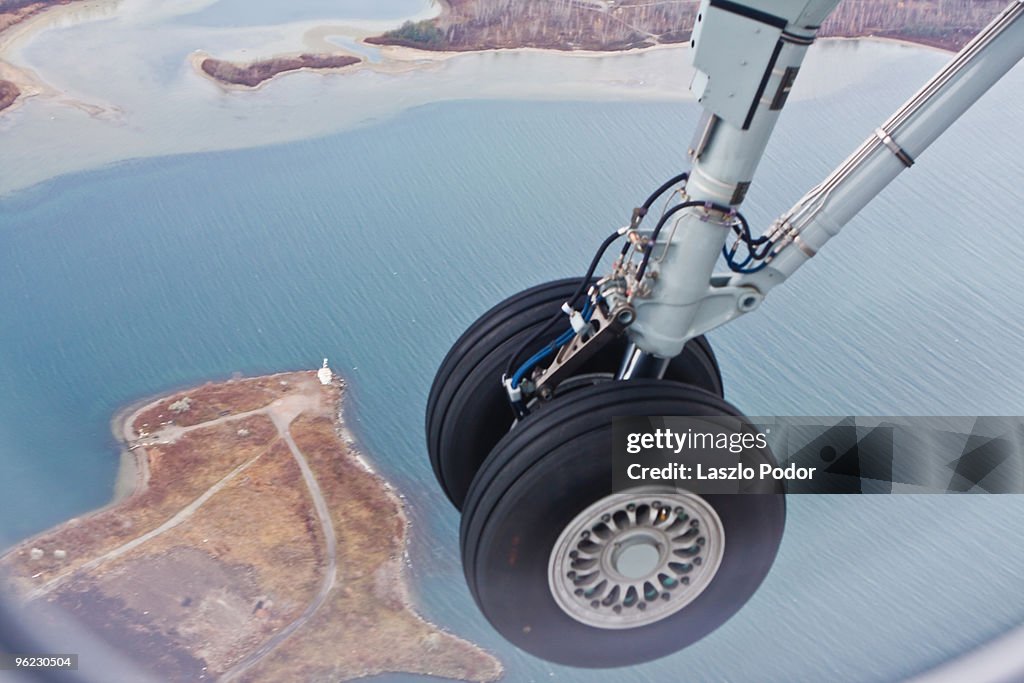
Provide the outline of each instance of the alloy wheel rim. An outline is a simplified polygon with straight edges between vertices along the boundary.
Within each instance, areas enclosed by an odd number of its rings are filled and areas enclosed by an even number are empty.
[[[690,492],[636,489],[607,496],[584,509],[562,530],[551,551],[548,570],[549,587],[556,604],[573,619],[593,627],[605,629],[629,629],[656,623],[676,613],[692,602],[710,585],[721,563],[725,542],[723,525],[712,506],[699,496]]]

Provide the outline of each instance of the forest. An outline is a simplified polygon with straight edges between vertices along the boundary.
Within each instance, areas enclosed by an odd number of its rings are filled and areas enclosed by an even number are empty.
[[[471,50],[508,47],[532,47],[562,49],[616,50],[687,41],[700,3],[696,0],[446,0],[446,11],[436,19],[416,23],[408,22],[397,30],[369,40],[380,44],[397,44],[436,50]],[[906,39],[956,50],[1006,5],[1006,0],[843,0],[820,30],[820,35],[854,37],[871,35]]]

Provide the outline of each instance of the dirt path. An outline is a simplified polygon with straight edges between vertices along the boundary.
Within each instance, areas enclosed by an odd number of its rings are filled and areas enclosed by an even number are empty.
[[[58,576],[27,594],[27,600],[31,601],[47,595],[71,578],[94,569],[103,563],[121,556],[131,551],[150,540],[178,526],[186,521],[208,500],[238,475],[263,456],[276,443],[276,439],[256,456],[238,466],[208,489],[201,495],[160,526],[89,561],[64,574]]]
[[[269,414],[281,437],[288,446],[303,475],[304,480],[312,498],[324,535],[328,561],[323,581],[317,595],[300,616],[281,630],[227,671],[219,680],[225,681],[235,680],[263,658],[305,624],[326,601],[335,584],[337,565],[336,537],[328,506],[317,481],[306,459],[294,441],[288,429],[291,419],[283,412],[270,410]]]
[[[257,415],[266,414],[273,420],[278,419],[283,420],[283,431],[287,433],[287,425],[303,412],[322,412],[322,407],[316,395],[311,396],[301,392],[283,397],[264,407],[237,413],[233,413],[190,426],[166,425],[146,437],[138,438],[132,433],[132,425],[138,412],[126,421],[125,438],[130,442],[135,441],[140,447],[173,443],[189,432],[207,428]],[[275,421],[278,430],[282,433],[282,425]]]

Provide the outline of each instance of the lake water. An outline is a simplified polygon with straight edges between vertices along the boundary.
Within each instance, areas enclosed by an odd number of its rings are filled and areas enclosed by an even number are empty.
[[[457,517],[433,482],[421,435],[424,401],[436,366],[463,327],[501,297],[539,281],[582,272],[595,246],[657,182],[679,170],[699,110],[691,103],[630,96],[627,88],[595,102],[463,98],[420,105],[326,137],[241,150],[148,158],[55,178],[5,196],[0,208],[0,546],[102,504],[110,498],[118,456],[108,428],[112,413],[130,400],[211,379],[316,366],[324,355],[351,381],[349,418],[373,462],[408,497],[414,531],[411,547],[415,592],[426,616],[498,653],[511,681],[620,681],[624,672],[582,672],[541,662],[507,647],[478,614],[464,585],[457,550]],[[1019,229],[1024,70],[1018,68],[758,312],[710,335],[723,367],[728,398],[750,414],[1019,414],[1024,410],[1019,258],[1024,242]],[[849,497],[793,496],[782,553],[766,583],[742,613],[710,637],[674,657],[629,670],[630,681],[884,681],[915,673],[957,655],[1024,621],[1019,567],[1024,565],[1024,497]],[[812,73],[788,106],[744,211],[762,228],[824,175],[946,58],[929,50],[839,41],[815,48]],[[456,82],[461,69],[493,67],[529,75],[542,62],[527,55],[494,56],[422,76]],[[284,106],[284,95],[318,87],[310,74],[261,93],[248,106]],[[211,127],[229,134],[230,120],[213,117]],[[26,105],[17,123],[32,131]],[[330,92],[341,92],[346,82],[334,77]],[[225,106],[237,110],[247,103],[232,97]]]

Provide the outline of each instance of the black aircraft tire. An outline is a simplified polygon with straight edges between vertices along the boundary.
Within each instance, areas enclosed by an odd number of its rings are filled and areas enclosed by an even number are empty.
[[[578,287],[580,280],[571,278],[541,284],[514,295],[492,308],[471,325],[453,345],[436,373],[428,398],[425,424],[428,450],[434,473],[446,495],[456,508],[461,509],[466,493],[477,470],[491,449],[513,424],[514,417],[500,380],[510,356],[540,327],[546,324]],[[723,395],[721,375],[712,348],[703,336],[689,342],[682,353],[670,362],[665,378],[698,386],[719,396]],[[612,374],[616,372],[628,342],[624,337],[611,343],[582,368],[581,373]],[[536,340],[523,356],[523,360],[542,348],[550,339]]]
[[[635,627],[596,627],[573,618],[556,602],[549,579],[552,550],[563,531],[583,510],[607,500],[612,488],[611,427],[612,417],[662,415],[740,415],[736,409],[716,396],[694,387],[665,381],[635,380],[597,384],[577,391],[571,401],[553,405],[549,410],[529,416],[497,444],[474,481],[464,505],[460,536],[464,572],[473,597],[488,620],[507,640],[534,655],[553,662],[580,667],[611,667],[631,665],[665,656],[700,640],[735,614],[752,596],[770,570],[782,537],[785,519],[785,498],[782,485],[775,482],[761,484],[760,493],[702,495],[703,500],[716,512],[723,528],[721,562],[706,588],[681,609],[656,622]],[[758,451],[755,457],[776,464],[769,451]],[[629,489],[627,497],[646,489]],[[659,609],[652,599],[650,610]]]

